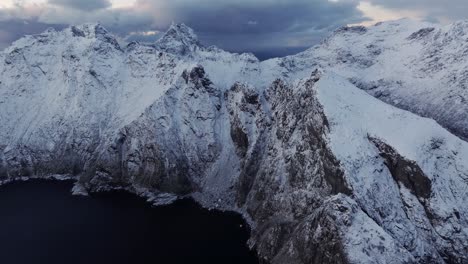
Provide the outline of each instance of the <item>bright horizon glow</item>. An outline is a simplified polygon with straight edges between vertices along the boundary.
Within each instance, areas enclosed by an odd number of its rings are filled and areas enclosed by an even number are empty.
[[[1,8],[11,8],[15,6],[16,4],[23,5],[28,5],[39,4],[37,5],[47,4],[47,0],[1,0],[0,7]],[[110,8],[128,8],[134,6],[136,2],[136,0],[110,0],[112,7]]]
[[[112,8],[129,8],[134,6],[136,2],[136,0],[112,0],[110,1],[112,4]]]
[[[365,1],[361,1],[357,8],[367,17],[372,20],[361,22],[363,23],[353,24],[356,25],[371,26],[378,22],[401,19],[404,18],[411,18],[417,20],[421,20],[424,16],[423,14],[418,12],[406,10],[394,10],[388,9],[378,5],[374,5],[369,2]]]
[[[47,0],[2,0],[0,4],[0,8],[11,8],[15,6],[16,5],[21,5],[42,4],[46,4],[47,2]]]

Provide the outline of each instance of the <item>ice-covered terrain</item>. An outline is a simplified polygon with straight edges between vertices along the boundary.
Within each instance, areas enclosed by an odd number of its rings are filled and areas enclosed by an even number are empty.
[[[468,263],[468,142],[467,90],[468,80],[468,22],[460,22],[444,27],[405,20],[377,24],[371,27],[347,27],[337,30],[320,44],[300,54],[261,62],[251,54],[233,54],[214,47],[204,47],[190,28],[184,25],[173,25],[162,38],[152,45],[134,43],[122,48],[114,37],[98,24],[87,24],[68,28],[60,32],[50,30],[38,35],[24,37],[0,54],[0,181],[7,181],[32,177],[71,177],[78,181],[73,191],[80,193],[111,188],[125,188],[141,195],[158,204],[171,202],[178,196],[191,196],[205,206],[241,212],[252,226],[250,245],[256,249],[261,259],[271,263]]]

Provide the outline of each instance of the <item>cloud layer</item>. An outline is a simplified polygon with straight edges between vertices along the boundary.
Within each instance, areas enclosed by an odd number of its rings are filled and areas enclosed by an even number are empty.
[[[79,10],[90,11],[106,8],[111,7],[112,3],[108,0],[82,0],[78,1],[74,0],[50,0],[49,3],[53,5],[57,5],[59,6],[71,8],[75,8]]]

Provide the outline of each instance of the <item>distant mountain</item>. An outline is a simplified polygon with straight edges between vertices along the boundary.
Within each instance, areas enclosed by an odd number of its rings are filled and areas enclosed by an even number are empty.
[[[74,26],[59,32],[53,30],[20,39],[0,54],[0,176],[2,182],[33,177],[68,177],[76,180],[75,192],[83,193],[123,187],[144,197],[156,204],[169,203],[178,197],[190,196],[206,207],[236,211],[242,214],[252,227],[250,245],[256,249],[262,260],[271,263],[468,263],[468,125],[468,22],[459,22],[445,27],[406,20],[399,20],[368,27],[345,27],[337,30],[320,44],[294,56],[260,61],[253,54],[235,54],[201,44],[192,29],[182,24],[175,24],[153,45],[134,42],[122,48],[113,36],[97,23]]]

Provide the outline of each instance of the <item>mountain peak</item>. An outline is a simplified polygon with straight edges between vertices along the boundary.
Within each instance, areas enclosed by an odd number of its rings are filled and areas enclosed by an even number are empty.
[[[166,35],[174,35],[179,37],[180,38],[189,39],[193,40],[198,41],[198,38],[193,29],[183,23],[172,23],[168,30],[167,29]]]
[[[108,32],[103,26],[98,23],[86,23],[84,24],[75,26],[71,26],[70,29],[74,37],[75,36],[91,38],[97,37],[99,35],[104,35],[108,34]]]
[[[73,37],[77,37],[92,38],[98,39],[104,42],[110,43],[112,45],[117,49],[121,49],[115,37],[110,33],[99,23],[88,23],[77,26],[71,26],[70,29],[71,32]]]
[[[180,24],[173,23],[169,28],[165,34],[156,42],[156,46],[162,50],[171,53],[182,55],[186,55],[199,48],[202,46],[198,39],[198,38],[193,29],[189,27],[182,23]]]

